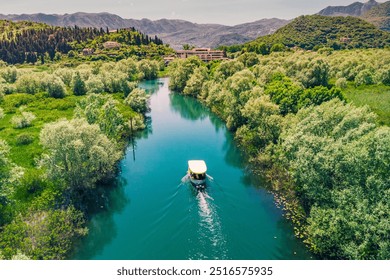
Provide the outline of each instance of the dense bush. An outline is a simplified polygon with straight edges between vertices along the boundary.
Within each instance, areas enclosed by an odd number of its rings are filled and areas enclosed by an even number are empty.
[[[39,76],[35,74],[25,74],[19,78],[16,83],[16,90],[21,93],[35,94],[36,93],[41,89],[41,80]]]
[[[86,235],[88,231],[85,225],[85,219],[83,213],[77,210],[73,207],[61,210],[53,210],[34,212],[30,213],[24,217],[20,217],[15,221],[5,227],[0,237],[0,247],[6,259],[17,258],[18,255],[22,255],[26,258],[41,260],[62,260],[69,256],[72,251],[74,242],[81,237]]]
[[[51,76],[45,81],[47,92],[49,96],[50,97],[57,98],[61,98],[65,97],[66,92],[65,91],[65,86],[61,79],[55,76]]]
[[[41,166],[46,168],[48,177],[56,181],[63,182],[71,189],[77,188],[81,189],[94,187],[96,182],[102,179],[113,175],[117,161],[121,158],[121,153],[118,149],[117,145],[101,132],[98,125],[90,125],[85,119],[76,119],[69,121],[63,120],[45,125],[40,134],[40,140],[42,145],[48,151],[43,157],[40,163]]]
[[[27,145],[33,142],[34,139],[32,135],[27,133],[23,133],[19,134],[16,138],[16,144],[19,145]]]
[[[77,72],[76,73],[73,80],[73,90],[74,94],[78,96],[85,95],[87,91],[86,87],[85,82],[81,79],[80,74],[81,73]]]
[[[390,184],[388,173],[388,167],[390,163],[390,129],[386,127],[377,128],[375,124],[375,115],[366,108],[355,108],[350,105],[345,105],[336,99],[318,106],[300,110],[282,135],[281,147],[298,196],[301,200],[308,216],[307,236],[313,251],[325,257],[349,259],[382,259],[389,256],[387,236],[389,228],[388,219],[385,213],[388,205],[388,191]]]
[[[101,131],[107,136],[112,139],[120,140],[124,133],[125,127],[125,121],[122,115],[119,111],[117,107],[118,102],[114,100],[111,96],[105,95],[89,94],[87,97],[79,101],[76,106],[75,111],[75,118],[85,118],[89,124],[95,124],[99,125]]]
[[[32,120],[33,122],[36,118],[36,117],[33,113],[29,112],[21,112],[21,114],[16,115],[11,118],[11,122],[14,127],[15,128],[19,128],[17,129],[28,127],[32,125]]]
[[[149,110],[149,98],[146,93],[146,91],[142,89],[136,88],[127,96],[124,102],[127,105],[134,111],[138,113],[144,114],[148,112]]]

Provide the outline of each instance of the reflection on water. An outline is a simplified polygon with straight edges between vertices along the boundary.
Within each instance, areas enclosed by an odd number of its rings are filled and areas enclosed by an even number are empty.
[[[178,94],[173,93],[169,95],[172,108],[175,112],[179,113],[181,117],[185,119],[194,121],[197,120],[202,120],[206,118],[209,114],[208,113],[200,102],[193,102],[195,101],[191,99],[193,98],[183,96]]]
[[[130,204],[130,200],[124,195],[124,187],[126,183],[125,181],[116,180],[113,184],[114,186],[106,187],[108,186],[102,186],[97,189],[99,200],[93,202],[94,206],[89,207],[90,214],[92,217],[87,226],[89,230],[88,236],[83,240],[82,246],[76,249],[74,259],[90,259],[94,256],[100,253],[104,245],[108,244],[116,237],[116,225],[113,219],[113,213],[121,213],[126,205]]]

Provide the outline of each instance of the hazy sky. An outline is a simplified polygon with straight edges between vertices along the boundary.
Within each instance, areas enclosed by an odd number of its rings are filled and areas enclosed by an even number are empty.
[[[143,18],[156,19],[166,18],[171,19],[182,19],[200,23],[218,23],[231,25],[258,20],[264,18],[270,18],[275,17],[279,18],[290,19],[305,14],[313,14],[330,5],[346,5],[351,4],[355,0],[246,0],[166,0],[162,1],[156,0],[0,0],[0,13],[5,14],[37,13],[40,12],[61,14],[79,12],[107,12],[116,14],[124,18],[132,18],[139,19]]]

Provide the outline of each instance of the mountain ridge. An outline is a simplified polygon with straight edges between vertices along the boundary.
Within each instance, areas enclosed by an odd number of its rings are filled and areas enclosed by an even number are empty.
[[[373,8],[365,13],[362,17],[364,19],[370,22],[379,28],[386,31],[390,31],[390,1],[381,4]]]
[[[323,9],[319,12],[317,13],[318,15],[327,16],[352,16],[359,17],[361,16],[368,11],[377,6],[381,4],[379,3],[374,0],[368,0],[370,1],[364,3],[360,2],[355,2],[349,5],[345,6],[329,6]]]
[[[117,15],[105,12],[99,13],[92,13],[79,12],[75,13],[59,15],[55,14],[35,13],[37,14],[10,14],[8,15],[0,14],[0,19],[5,19],[15,21],[25,20],[44,23],[55,26],[69,26],[90,27],[114,29],[133,27],[141,32],[152,36],[156,35],[172,47],[179,50],[185,43],[199,47],[209,47],[214,48],[220,45],[228,45],[241,44],[255,39],[261,36],[272,34],[278,29],[291,21],[277,18],[263,19],[257,21],[230,26],[218,24],[200,24],[178,19],[166,19],[152,20],[144,18],[139,20],[135,19],[125,19]]]

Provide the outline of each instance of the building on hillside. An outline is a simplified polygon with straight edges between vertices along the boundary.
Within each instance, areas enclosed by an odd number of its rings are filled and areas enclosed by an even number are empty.
[[[84,48],[82,52],[83,55],[86,56],[92,55],[94,53],[94,49],[90,48]]]
[[[202,61],[207,62],[215,60],[223,60],[227,59],[224,51],[220,50],[212,50],[209,48],[195,48],[191,50],[177,50],[176,53],[177,57],[183,59],[187,58],[191,56],[198,56]]]
[[[113,41],[108,41],[104,43],[103,42],[103,47],[107,49],[119,49],[121,46],[121,44],[117,42]]]
[[[341,39],[340,37],[340,42],[345,43],[350,43],[351,42],[351,38],[347,37],[342,37]]]

